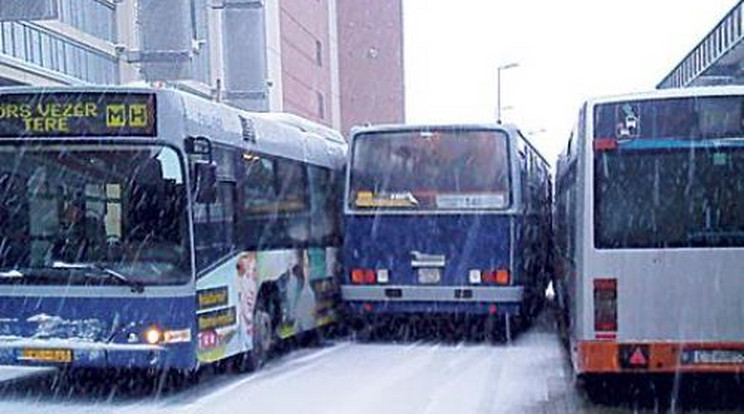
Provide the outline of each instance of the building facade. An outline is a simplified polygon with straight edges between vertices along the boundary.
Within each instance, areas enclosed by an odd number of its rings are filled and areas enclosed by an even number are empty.
[[[356,123],[403,122],[403,88],[402,11],[398,0],[167,0],[0,0],[0,86],[15,85],[125,84],[140,81],[169,83],[197,94],[250,110],[290,112],[345,131]],[[348,94],[359,95],[349,100]]]
[[[404,122],[405,116],[404,106],[403,25],[402,0],[339,0],[338,5],[338,26],[341,123],[345,134],[354,125]]]

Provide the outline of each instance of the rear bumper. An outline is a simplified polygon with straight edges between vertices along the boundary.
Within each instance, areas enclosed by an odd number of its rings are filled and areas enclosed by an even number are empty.
[[[351,312],[368,314],[381,313],[459,313],[482,314],[518,314],[524,294],[522,286],[495,287],[447,286],[405,286],[401,285],[381,286],[354,286],[346,285],[341,288],[343,301],[350,307]]]
[[[521,302],[524,294],[524,288],[520,286],[492,287],[450,286],[405,286],[401,285],[385,286],[357,286],[343,285],[342,290],[342,298],[346,301],[384,301],[407,302],[488,302],[492,303],[505,302]]]
[[[639,342],[625,343],[590,341],[576,343],[572,348],[574,367],[578,374],[642,373],[744,373],[744,342],[717,342],[695,343],[661,342]]]

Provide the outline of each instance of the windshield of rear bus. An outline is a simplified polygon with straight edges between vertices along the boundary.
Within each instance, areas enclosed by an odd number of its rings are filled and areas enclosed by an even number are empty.
[[[485,209],[504,209],[510,205],[507,136],[504,132],[484,130],[449,130],[445,131],[416,131],[364,133],[357,136],[353,143],[349,201],[351,209],[434,210]]]
[[[600,248],[650,248],[723,247],[744,246],[744,97],[712,97],[626,102],[596,106],[595,111],[595,139],[618,139],[619,148],[611,151],[595,151],[594,176],[594,213],[595,247]]]
[[[65,147],[45,145],[0,146],[0,283],[25,284],[80,285],[122,283],[109,275],[114,272],[135,283],[151,285],[181,284],[190,280],[185,194],[182,164],[176,152],[170,148],[158,146],[69,145]]]

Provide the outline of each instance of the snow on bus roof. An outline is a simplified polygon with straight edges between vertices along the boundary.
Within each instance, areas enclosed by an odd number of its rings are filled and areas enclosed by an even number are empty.
[[[182,92],[176,91],[181,98],[184,106],[187,133],[194,136],[201,135],[210,137],[213,141],[242,147],[249,151],[256,151],[297,160],[313,162],[336,168],[344,163],[346,155],[346,143],[338,132],[295,115],[280,113],[251,112]],[[253,139],[247,138],[253,134]]]

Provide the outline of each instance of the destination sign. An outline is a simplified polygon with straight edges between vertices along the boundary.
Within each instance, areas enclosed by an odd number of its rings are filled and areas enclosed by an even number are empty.
[[[0,137],[8,138],[25,137],[115,136],[156,136],[156,100],[154,94],[140,93],[81,93],[56,93],[14,94],[0,95]]]

